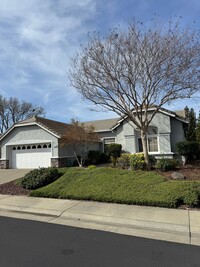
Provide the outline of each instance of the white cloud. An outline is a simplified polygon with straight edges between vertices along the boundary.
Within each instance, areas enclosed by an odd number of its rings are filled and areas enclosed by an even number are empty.
[[[0,68],[1,72],[0,83],[0,94],[4,94],[7,87],[7,95],[14,95],[20,98],[29,98],[26,100],[38,102],[43,105],[49,110],[55,105],[56,98],[66,102],[68,107],[72,103],[77,96],[74,90],[70,87],[66,91],[68,62],[69,58],[77,49],[83,36],[86,38],[89,27],[87,21],[94,18],[96,10],[96,1],[90,0],[67,1],[61,0],[47,0],[43,1],[37,0],[9,0],[1,0],[0,17]]]
[[[128,21],[131,17],[126,15],[136,16],[150,13],[155,7],[159,6],[157,1],[133,1],[129,0],[125,1],[87,0],[47,0],[43,1],[39,0],[1,0],[0,13],[0,93],[8,97],[15,96],[45,107],[48,116],[59,119],[59,117],[65,117],[69,118],[77,116],[84,120],[87,119],[88,109],[87,111],[88,104],[82,101],[80,96],[68,85],[67,76],[67,70],[69,66],[69,57],[73,55],[79,48],[80,43],[85,43],[87,38],[87,33],[96,29],[102,32],[120,21]],[[195,0],[191,0],[194,5],[193,11],[198,12],[199,1]],[[101,114],[90,112],[92,118],[96,119]],[[189,2],[188,6],[193,6]],[[106,114],[101,116],[106,118]]]

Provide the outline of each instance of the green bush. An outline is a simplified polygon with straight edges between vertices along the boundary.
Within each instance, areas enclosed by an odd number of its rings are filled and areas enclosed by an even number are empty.
[[[190,158],[192,158],[198,154],[199,154],[200,150],[200,147],[198,142],[194,141],[181,141],[183,142],[178,142],[176,145],[178,153],[183,156]]]
[[[146,165],[144,158],[144,154],[135,154],[132,156],[132,154],[124,153],[123,153],[117,161],[118,162],[118,166],[124,169],[127,169],[131,164],[130,165],[131,156],[132,158],[132,169],[145,169]],[[150,167],[151,167],[156,164],[156,160],[154,156],[150,155],[149,156]],[[142,166],[141,163],[141,158],[142,160]]]
[[[21,183],[22,187],[26,189],[34,189],[42,187],[49,184],[53,182],[61,176],[61,174],[59,173],[57,168],[52,168],[48,167],[50,168],[41,168],[32,170],[28,173],[22,178]]]
[[[144,170],[146,167],[145,158],[144,160],[144,155],[143,153],[139,153],[137,154],[132,154],[130,157],[130,166],[132,170]]]
[[[151,155],[149,155],[149,160],[150,166],[152,166],[156,164],[156,160],[155,156]]]
[[[94,165],[90,165],[86,168],[90,170],[92,169],[95,169],[97,167]]]
[[[119,158],[121,154],[122,146],[123,145],[119,144],[113,143],[114,144],[109,144],[107,147],[107,152],[109,157],[110,155],[111,160],[114,165],[115,166],[116,166],[117,160],[117,158]]]
[[[88,152],[88,154],[86,162],[88,164],[96,164],[107,163],[109,160],[108,154],[107,156],[106,154],[99,151],[91,150]]]
[[[63,176],[56,181],[42,188],[31,191],[31,196],[65,199],[90,200],[104,202],[108,202],[126,204],[144,205],[174,208],[184,205],[200,206],[200,181],[188,181],[168,180],[159,173],[151,171],[148,172],[144,171],[131,171],[120,169],[103,167],[94,169],[82,168],[65,168]]]
[[[124,153],[118,158],[117,162],[119,167],[126,169],[126,168],[130,166],[130,160],[131,154],[125,153]]]
[[[162,171],[166,171],[173,170],[177,167],[178,163],[177,160],[173,159],[166,158],[162,157],[164,158],[159,159],[156,164],[156,168],[161,170]]]

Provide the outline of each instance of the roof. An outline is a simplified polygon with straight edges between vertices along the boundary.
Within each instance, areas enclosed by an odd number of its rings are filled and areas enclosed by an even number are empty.
[[[34,122],[38,124],[39,125],[43,126],[44,128],[57,135],[60,137],[62,137],[66,132],[69,129],[70,125],[71,124],[68,124],[60,122],[53,120],[48,119],[41,117],[33,116],[35,117],[32,117],[23,121],[17,123],[17,125],[21,125],[25,124],[34,123]]]
[[[1,136],[0,135],[0,139],[3,139],[13,128],[21,126],[34,125],[34,124],[38,125],[60,138],[61,136],[62,138],[68,129],[69,129],[70,125],[71,124],[68,124],[52,120],[40,117],[34,116],[32,117],[27,119],[16,123],[6,132]]]
[[[91,125],[95,127],[95,131],[98,132],[109,131],[117,124],[120,119],[121,118],[111,118],[113,119],[97,120],[84,122],[84,125],[87,126],[91,126]]]
[[[186,116],[185,109],[183,110],[178,110],[174,112],[177,114],[177,115],[182,117],[186,119]]]
[[[120,125],[120,123],[126,119],[127,117],[123,116],[125,117],[112,118],[114,119],[97,120],[84,122],[85,125],[88,126],[92,125],[95,127],[95,131],[98,132],[102,132],[111,131],[113,130]],[[185,112],[184,110],[172,111],[169,110],[164,108],[160,108],[159,111],[162,113],[164,113],[181,121],[184,123],[188,123],[185,117]],[[148,110],[155,110],[156,107],[153,107]],[[134,113],[134,110],[133,111]]]
[[[61,122],[44,118],[42,117],[34,116],[32,117],[27,119],[16,123],[6,132],[2,135],[0,136],[0,140],[4,138],[13,128],[21,126],[33,125],[35,124],[39,126],[40,126],[59,138],[62,138],[70,127],[70,124],[68,124]],[[97,120],[84,122],[85,127],[86,126],[94,126],[95,130],[95,132],[106,132],[111,131],[118,127],[122,121],[126,119],[125,115],[124,117],[112,118],[113,119]],[[184,110],[182,111],[173,112],[163,108],[160,108],[159,111],[179,120],[183,122],[184,123],[188,123],[186,119],[183,115],[185,115]],[[153,110],[156,108],[154,107],[153,107],[148,110]]]

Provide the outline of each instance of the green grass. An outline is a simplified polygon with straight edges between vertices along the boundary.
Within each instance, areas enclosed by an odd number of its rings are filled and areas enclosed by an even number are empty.
[[[154,206],[167,207],[177,207],[182,204],[191,205],[195,206],[199,204],[200,192],[200,182],[188,181],[171,181],[167,180],[162,176],[154,172],[134,171],[128,171],[119,169],[109,168],[84,169],[78,168],[69,168],[67,169],[62,169],[63,175],[56,181],[44,187],[31,192],[31,196],[68,199],[89,200],[118,203],[133,204]]]

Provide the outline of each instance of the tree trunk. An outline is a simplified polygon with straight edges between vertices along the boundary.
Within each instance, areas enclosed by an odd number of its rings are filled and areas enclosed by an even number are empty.
[[[79,167],[82,167],[82,161],[79,161],[79,159],[75,151],[74,150],[74,154],[77,161]]]
[[[147,169],[149,169],[149,164],[150,166],[148,151],[147,143],[147,139],[146,132],[143,130],[141,130],[141,135],[143,150],[145,161]]]

